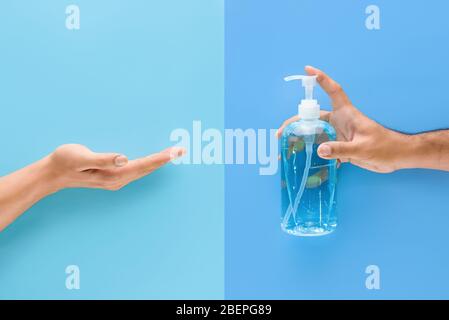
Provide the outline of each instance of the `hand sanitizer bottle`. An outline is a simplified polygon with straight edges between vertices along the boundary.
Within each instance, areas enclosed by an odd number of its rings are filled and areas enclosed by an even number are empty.
[[[285,78],[285,81],[300,80],[305,90],[305,97],[298,106],[299,121],[292,123],[284,129],[281,139],[281,190],[282,206],[281,227],[287,233],[298,236],[316,236],[323,235],[333,232],[337,227],[336,204],[335,196],[337,177],[336,160],[326,160],[319,157],[317,153],[318,145],[324,142],[336,140],[336,131],[329,123],[320,120],[320,107],[317,100],[313,99],[313,90],[316,85],[316,76],[307,76],[293,75]]]

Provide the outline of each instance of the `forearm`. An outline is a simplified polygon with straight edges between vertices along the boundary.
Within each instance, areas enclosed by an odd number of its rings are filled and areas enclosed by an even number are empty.
[[[396,151],[399,150],[398,155],[400,159],[398,159],[399,169],[408,168],[422,168],[449,171],[449,130],[439,130],[441,131],[436,131],[412,135],[402,135],[402,141],[394,147]]]
[[[50,166],[50,160],[48,156],[39,161],[9,175],[0,178],[0,232],[25,211],[41,199],[57,191],[57,187],[53,183],[54,179]]]

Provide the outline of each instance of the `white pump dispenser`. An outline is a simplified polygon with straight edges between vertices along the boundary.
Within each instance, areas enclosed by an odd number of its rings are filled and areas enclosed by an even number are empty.
[[[334,200],[336,180],[336,161],[320,158],[317,153],[318,146],[323,140],[336,141],[336,133],[334,128],[327,122],[320,120],[320,106],[313,96],[313,91],[317,83],[317,76],[293,75],[284,78],[285,81],[300,80],[305,90],[305,95],[298,106],[299,119],[291,123],[284,129],[281,139],[281,169],[283,182],[282,195],[282,214],[281,226],[283,230],[290,234],[302,236],[308,236],[323,235],[334,231],[336,227],[335,201]],[[317,179],[320,181],[316,186],[312,186],[309,182]]]
[[[302,85],[305,89],[305,99],[302,99],[300,104],[298,106],[298,114],[301,119],[308,120],[319,119],[320,115],[320,106],[317,101],[318,100],[313,99],[313,91],[316,84],[316,80],[317,76],[292,75],[284,78],[285,81],[302,80]]]

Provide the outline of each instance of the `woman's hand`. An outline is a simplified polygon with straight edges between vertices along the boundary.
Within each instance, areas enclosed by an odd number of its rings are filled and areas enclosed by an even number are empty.
[[[139,159],[128,161],[127,157],[123,155],[115,153],[95,153],[83,145],[71,144],[58,147],[48,158],[48,163],[52,176],[52,180],[56,189],[71,188],[97,188],[109,190],[118,190],[131,182],[149,174],[170,161],[183,155],[186,151],[182,148],[176,147],[169,148],[157,153]]]
[[[115,153],[96,153],[84,146],[75,144],[67,144],[59,147],[52,153],[39,161],[0,179],[0,232],[21,214],[38,201],[51,194],[65,188],[96,188],[110,190],[117,190],[135,180],[147,175],[175,158],[182,156],[185,152],[184,148],[173,147],[139,159],[129,161],[126,156]]]

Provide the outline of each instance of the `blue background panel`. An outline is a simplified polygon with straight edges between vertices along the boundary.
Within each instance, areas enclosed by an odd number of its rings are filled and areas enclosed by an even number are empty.
[[[230,128],[277,128],[282,121],[296,113],[296,106],[303,94],[296,85],[287,84],[282,80],[285,75],[303,73],[303,67],[308,64],[321,68],[341,83],[355,105],[368,116],[393,129],[414,132],[449,127],[449,97],[446,92],[449,69],[449,23],[446,17],[449,5],[442,1],[365,1],[283,0],[277,1],[227,0],[225,11],[225,58],[225,127]],[[339,171],[338,193],[339,225],[336,233],[320,238],[296,238],[280,232],[280,176],[259,176],[257,165],[226,166],[225,181],[226,231],[225,298],[283,298],[287,299],[336,298],[376,299],[381,298],[448,298],[449,276],[448,232],[449,212],[446,199],[449,192],[449,173],[428,170],[408,170],[386,175],[373,173],[345,164]],[[380,7],[381,29],[370,31],[365,26],[365,8],[372,3]],[[365,268],[369,265],[378,265],[380,269],[381,290],[367,290],[365,286]],[[330,106],[329,100],[320,89],[317,97],[322,106]]]
[[[2,1],[0,13],[1,70],[0,75],[0,137],[0,175],[4,175],[37,160],[64,143],[82,143],[99,152],[121,152],[132,158],[156,152],[173,144],[169,139],[170,132],[177,128],[192,128],[192,120],[202,120],[205,126],[223,128],[223,51],[224,35],[223,0],[113,1],[15,1]],[[217,166],[168,166],[116,193],[100,190],[65,190],[40,202],[0,235],[0,298],[223,298],[224,251],[223,167]],[[80,266],[81,289],[69,291],[65,287],[65,267],[72,264]],[[80,7],[81,30],[67,30],[65,26],[65,9],[71,3]]]

